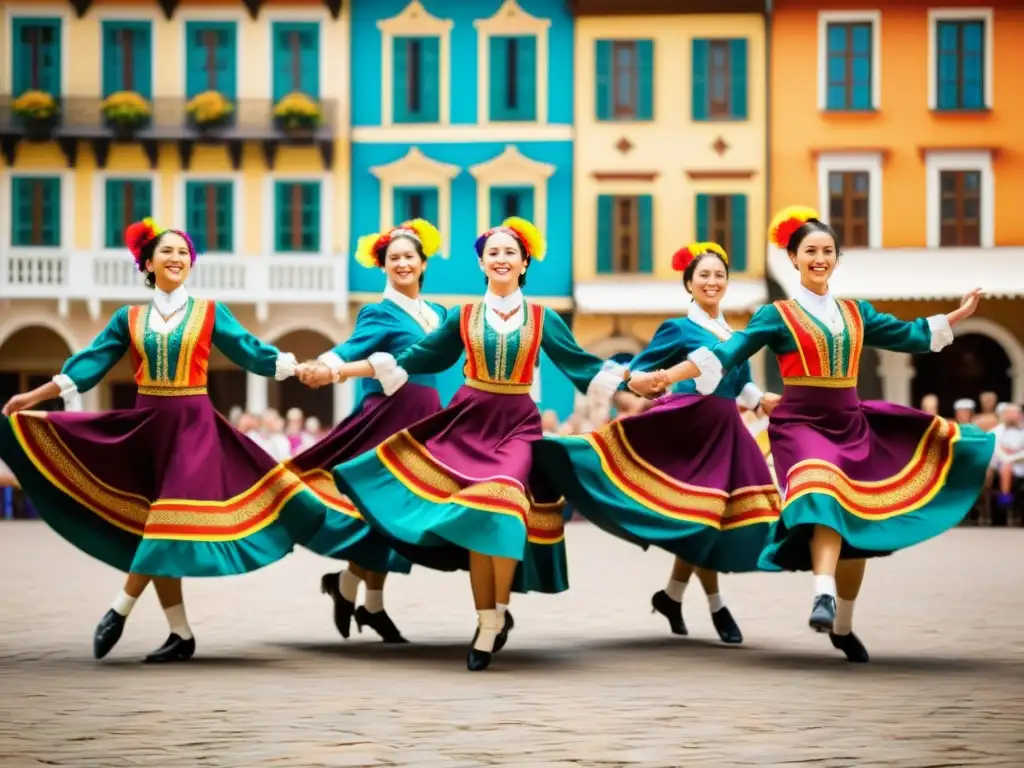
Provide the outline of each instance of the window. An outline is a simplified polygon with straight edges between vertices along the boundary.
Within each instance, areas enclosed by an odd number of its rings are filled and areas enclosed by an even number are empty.
[[[186,46],[186,98],[190,99],[200,93],[210,90],[218,91],[231,101],[237,97],[237,53],[236,26],[234,22],[190,22],[185,24]]]
[[[188,181],[185,185],[185,217],[188,231],[199,253],[213,252],[228,253],[233,251],[234,200],[233,185],[230,181]]]
[[[148,99],[152,97],[152,42],[151,23],[147,21],[122,22],[118,21],[103,21],[102,26],[102,82],[104,98],[115,92],[122,91],[134,91]]]
[[[631,40],[621,41],[597,40],[596,45],[596,118],[603,121],[620,120],[651,120],[653,116],[653,40]]]
[[[314,99],[319,99],[320,87],[319,79],[320,59],[319,43],[320,39],[319,24],[315,22],[274,22],[272,35],[273,43],[273,98],[275,103],[292,92],[302,93]]]
[[[518,216],[533,221],[534,217],[534,187],[491,187],[490,192],[490,222],[495,225],[507,218],[513,216]]]
[[[438,189],[431,187],[399,187],[394,190],[394,206],[395,222],[399,223],[417,218],[422,218],[436,225],[438,218]]]
[[[104,248],[118,249],[123,247],[125,230],[131,224],[153,214],[152,199],[152,183],[147,180],[107,179],[104,190],[105,212],[105,227]]]
[[[598,256],[597,271],[602,274],[629,273],[650,273],[653,267],[652,250],[652,197],[648,195],[630,196],[600,195],[598,199]]]
[[[748,44],[746,39],[694,39],[692,45],[692,118],[700,121],[713,120],[746,119],[748,114],[747,73]]]
[[[936,60],[937,106],[938,110],[975,110],[985,108],[985,22],[981,20],[941,20],[936,22],[937,56]]]
[[[12,74],[13,96],[17,97],[29,90],[39,90],[50,94],[56,98],[61,97],[61,20],[45,18],[13,18],[12,23]]]
[[[276,219],[275,248],[277,252],[320,252],[321,213],[320,208],[321,187],[319,182],[275,182],[275,215]]]
[[[12,225],[11,246],[59,247],[61,243],[61,224],[60,207],[61,179],[54,177],[35,177],[26,176],[13,178],[11,182],[11,219]]]
[[[873,26],[871,21],[844,23],[828,23],[826,35],[827,47],[826,82],[826,109],[838,111],[869,110],[873,108],[872,58],[873,54]]]
[[[828,173],[829,205],[829,222],[836,232],[841,248],[863,248],[869,246],[869,218],[870,176],[868,172],[833,171]]]
[[[738,194],[725,195],[699,194],[696,197],[696,229],[698,241],[712,241],[722,245],[729,257],[729,263],[731,271],[740,272],[747,270],[747,233],[748,229],[747,214],[747,196]]]
[[[393,41],[393,114],[395,123],[433,123],[439,121],[439,90],[440,68],[439,53],[440,39],[435,37],[396,37]]]
[[[981,245],[981,171],[939,171],[940,189],[940,246],[977,247]]]
[[[490,85],[490,121],[536,121],[537,38],[532,36],[506,37],[489,37]]]

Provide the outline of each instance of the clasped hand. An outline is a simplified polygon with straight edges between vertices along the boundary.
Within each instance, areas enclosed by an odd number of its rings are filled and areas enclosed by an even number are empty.
[[[647,397],[655,397],[661,395],[672,383],[669,379],[665,370],[657,370],[656,371],[636,373],[630,377],[628,386],[631,390],[640,395]]]
[[[340,378],[335,375],[328,366],[317,361],[307,361],[296,366],[295,373],[296,377],[305,385],[314,389],[329,385],[332,383],[344,381],[344,378]]]

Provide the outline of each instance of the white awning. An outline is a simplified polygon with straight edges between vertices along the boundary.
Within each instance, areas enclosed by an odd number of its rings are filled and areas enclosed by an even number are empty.
[[[577,312],[596,314],[623,314],[684,315],[691,299],[683,287],[681,280],[637,280],[625,278],[614,282],[602,281],[591,281],[577,282],[573,290]],[[721,305],[723,313],[751,313],[767,301],[767,284],[762,280],[731,278]]]
[[[988,248],[852,249],[844,252],[830,282],[831,293],[840,297],[873,300],[913,300],[958,299],[971,288],[980,287],[992,298],[1024,297],[1024,247]],[[792,296],[799,283],[799,275],[785,251],[769,246],[767,257],[769,274],[777,281],[787,296]]]

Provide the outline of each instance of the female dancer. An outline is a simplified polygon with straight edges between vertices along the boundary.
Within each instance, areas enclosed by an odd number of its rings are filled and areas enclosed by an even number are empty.
[[[185,615],[180,578],[247,573],[282,558],[296,543],[309,539],[323,524],[326,509],[301,481],[229,425],[214,409],[206,393],[208,359],[213,346],[249,372],[284,380],[296,369],[294,357],[258,340],[238,323],[225,305],[191,298],[183,285],[197,256],[191,240],[184,231],[161,229],[148,219],[127,228],[125,241],[154,296],[149,306],[123,306],[88,348],[72,356],[52,382],[7,401],[0,426],[0,452],[47,523],[77,548],[129,574],[123,589],[95,630],[94,655],[101,659],[116,645],[135,602],[152,580],[171,630],[166,643],[145,658],[149,662],[185,661],[193,656],[196,643]],[[36,404],[59,395],[66,399],[93,388],[128,350],[131,354],[138,391],[135,409],[96,413],[26,412]]]
[[[541,349],[581,391],[602,392],[609,398],[623,377],[624,367],[608,364],[582,350],[561,318],[552,310],[525,302],[521,290],[531,263],[544,257],[544,244],[539,232],[525,220],[512,218],[478,237],[475,247],[488,289],[482,301],[451,312],[439,329],[397,357],[375,352],[368,361],[348,363],[338,370],[338,377],[375,376],[389,396],[400,389],[411,375],[445,370],[466,350],[465,383],[446,409],[384,441],[378,448],[334,469],[336,481],[367,519],[415,562],[446,570],[469,568],[479,627],[466,657],[470,671],[484,670],[506,641],[514,620],[507,611],[511,591],[556,593],[567,589],[561,502],[541,485],[533,473],[532,446],[542,435],[541,417],[529,391]]]
[[[742,633],[721,596],[717,572],[756,571],[758,557],[765,544],[770,525],[779,516],[779,497],[759,448],[738,411],[737,402],[750,409],[771,409],[774,403],[752,381],[749,364],[745,362],[724,378],[711,397],[680,393],[661,398],[639,415],[627,416],[583,436],[544,438],[534,452],[549,481],[586,517],[605,530],[645,548],[653,544],[677,555],[668,586],[651,597],[652,609],[666,617],[673,634],[687,635],[680,601],[695,567],[709,602],[713,623],[723,643],[742,643]],[[673,255],[673,268],[683,273],[683,285],[693,298],[687,316],[663,322],[645,351],[630,363],[631,372],[660,369],[684,360],[689,352],[730,337],[732,332],[719,311],[728,283],[729,267],[726,252],[716,243],[694,243]],[[639,413],[641,400],[625,388],[614,396],[619,412]],[[665,435],[700,435],[704,440],[666,439]]]
[[[992,437],[971,426],[959,426],[910,408],[879,402],[859,402],[855,386],[863,346],[908,353],[939,351],[953,341],[952,327],[975,312],[981,290],[970,291],[956,311],[908,323],[876,310],[866,301],[835,300],[827,286],[840,254],[834,231],[809,208],[790,208],[777,215],[770,231],[771,242],[786,249],[801,281],[796,297],[759,308],[746,329],[711,347],[691,352],[688,360],[661,372],[640,374],[632,383],[640,392],[650,392],[680,380],[695,379],[699,392],[713,392],[724,374],[767,345],[777,356],[785,385],[781,401],[772,415],[769,434],[777,475],[784,489],[782,514],[761,557],[761,567],[768,570],[813,570],[815,597],[809,623],[817,631],[830,633],[832,644],[851,661],[868,662],[868,652],[852,631],[853,608],[863,579],[866,558],[881,555],[924,541],[960,523],[979,493],[994,446]]]
[[[368,625],[388,643],[406,642],[384,609],[383,588],[387,571],[407,573],[412,565],[392,550],[383,537],[372,530],[348,500],[339,493],[328,470],[378,445],[386,438],[440,410],[441,406],[434,375],[416,376],[391,397],[385,397],[377,381],[361,382],[357,408],[319,443],[293,458],[288,464],[336,514],[328,514],[326,528],[304,546],[321,554],[350,561],[347,570],[322,575],[321,590],[333,599],[335,626],[347,640],[353,615],[359,630]],[[427,221],[418,218],[387,231],[360,238],[355,258],[364,267],[382,269],[388,281],[381,301],[361,308],[350,339],[322,355],[300,378],[314,388],[329,384],[345,361],[361,360],[378,351],[396,355],[439,327],[446,313],[445,307],[420,299],[428,259],[438,251],[441,234]],[[357,609],[355,603],[361,581],[366,583],[365,603]]]

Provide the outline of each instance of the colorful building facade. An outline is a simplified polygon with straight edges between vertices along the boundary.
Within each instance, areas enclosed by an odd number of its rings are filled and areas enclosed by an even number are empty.
[[[861,365],[864,394],[913,405],[925,394],[937,393],[947,413],[955,399],[994,390],[1002,400],[1024,401],[1024,222],[1019,210],[1024,194],[1024,157],[1021,140],[1024,117],[1020,80],[1024,67],[1024,5],[1009,0],[914,3],[822,2],[775,0],[771,27],[770,196],[772,210],[795,203],[816,206],[837,230],[844,252],[832,283],[836,294],[871,300],[878,308],[906,318],[951,311],[965,291],[978,285],[990,292],[976,316],[957,329],[964,340],[939,355],[921,356],[879,352],[877,366]],[[776,295],[791,294],[796,275],[784,253],[769,249],[768,261]]]
[[[425,286],[430,297],[448,305],[479,299],[484,288],[472,246],[477,234],[512,214],[532,219],[547,236],[548,257],[530,269],[527,297],[566,312],[571,309],[573,186],[573,21],[563,0],[424,0],[355,0],[351,4],[351,79],[352,113],[350,253],[359,236],[417,216],[436,223],[443,236],[442,255],[431,260]],[[573,407],[570,383],[544,357],[535,394],[542,408],[554,408],[564,417]],[[350,286],[353,302],[377,301],[385,281],[379,271],[362,269],[350,262]],[[450,395],[463,379],[459,368],[444,378],[444,394]]]
[[[39,2],[0,5],[3,39],[0,87],[0,379],[3,398],[49,378],[67,355],[87,345],[119,304],[148,301],[148,294],[121,241],[126,223],[144,216],[191,231],[202,254],[189,283],[194,294],[226,302],[252,332],[306,358],[319,353],[343,336],[347,328],[347,217],[335,213],[348,207],[348,22],[339,2]],[[211,362],[210,392],[219,407],[243,406],[257,413],[268,405],[298,404],[327,421],[347,408],[342,396],[299,389],[295,381],[279,385],[239,371],[219,355]],[[131,405],[135,391],[125,362],[84,402],[90,408]],[[24,111],[49,99],[58,109],[51,119]],[[107,111],[109,97],[121,101],[121,113]],[[291,105],[288,116],[274,113]]]

